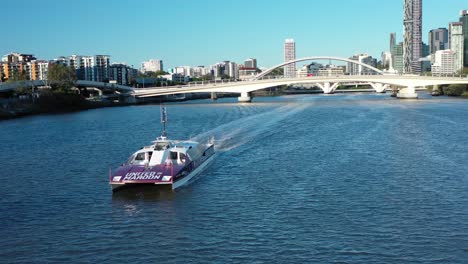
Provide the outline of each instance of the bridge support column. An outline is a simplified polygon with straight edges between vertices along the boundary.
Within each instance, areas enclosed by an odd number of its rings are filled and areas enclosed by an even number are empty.
[[[385,93],[387,88],[388,88],[388,85],[387,84],[375,83],[370,83],[370,84],[377,93]]]
[[[217,100],[218,99],[217,96],[216,92],[212,92],[211,95],[211,100]]]
[[[404,99],[417,99],[418,97],[418,95],[415,90],[415,87],[411,85],[408,86],[408,87],[400,89],[397,95],[397,98]]]
[[[251,102],[252,98],[251,100],[251,93],[249,92],[242,92],[240,97],[238,97],[238,101],[242,103],[244,103]]]
[[[322,89],[325,95],[326,94],[333,94],[336,89],[337,88],[339,83],[335,83],[333,84],[329,82],[326,82],[322,84],[320,83],[316,83],[316,85]]]

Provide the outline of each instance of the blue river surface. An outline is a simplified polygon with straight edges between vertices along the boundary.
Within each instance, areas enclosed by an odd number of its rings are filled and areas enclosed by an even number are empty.
[[[239,104],[234,97],[216,101],[200,100],[167,104],[169,137],[175,139],[193,139],[203,141],[214,136],[217,152],[215,160],[195,181],[176,191],[139,189],[112,193],[108,181],[109,167],[116,168],[132,153],[159,136],[161,130],[159,105],[117,107],[62,114],[33,116],[0,122],[0,263],[296,263],[468,263],[468,100],[424,95],[419,100],[398,100],[386,94],[360,93],[327,95],[301,95],[255,98],[252,104]]]

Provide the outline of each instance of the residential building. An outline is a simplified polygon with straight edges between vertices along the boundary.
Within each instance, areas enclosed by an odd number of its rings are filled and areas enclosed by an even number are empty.
[[[59,64],[66,66],[69,66],[69,59],[66,57],[62,56],[60,57],[59,57],[51,61],[52,63]]]
[[[460,13],[460,21],[463,25],[462,28],[463,26],[464,46],[464,56],[463,54],[464,60],[464,67],[468,67],[468,10],[462,10]]]
[[[257,60],[253,58],[249,58],[244,61],[244,67],[247,68],[255,68],[256,70],[257,66]]]
[[[6,80],[6,77],[4,73],[4,69],[3,69],[4,67],[3,62],[0,62],[0,82],[2,82]]]
[[[163,61],[161,60],[153,59],[148,60],[150,61],[146,61],[142,62],[141,67],[141,72],[144,73],[150,71],[152,72],[163,71]]]
[[[422,56],[422,0],[404,0],[404,33],[403,56],[404,66],[403,73],[421,73],[421,64],[419,60]]]
[[[21,63],[13,63],[3,62],[3,71],[4,79],[7,80],[12,78],[17,79],[25,79],[29,76],[29,72],[27,72],[27,64]]]
[[[354,63],[348,63],[348,74],[353,75],[370,75],[375,74],[373,71],[361,65]],[[375,67],[377,66],[377,59],[373,58],[370,55],[366,54],[358,54],[351,57],[349,59],[353,60]]]
[[[239,67],[239,77],[237,77],[241,80],[245,80],[252,79],[257,73],[257,68],[245,67],[241,67],[243,66]]]
[[[161,78],[166,79],[166,80],[178,83],[188,83],[190,80],[190,78],[181,74],[175,73],[171,73],[173,74],[162,75]]]
[[[286,39],[284,45],[284,62],[292,61],[296,59],[296,50],[295,43],[294,39]],[[284,77],[287,78],[294,78],[296,73],[296,63],[292,63],[285,66],[284,67]]]
[[[127,65],[123,63],[115,63],[110,65],[109,70],[109,79],[110,81],[114,81],[118,84],[123,85],[129,85],[133,76],[132,75],[132,68]]]
[[[82,57],[82,75],[79,79],[83,80],[94,81],[95,72],[94,69],[95,61],[93,56],[86,56]]]
[[[226,78],[228,76],[232,79],[239,79],[239,67],[236,63],[228,61],[223,61],[211,66],[211,73],[215,78],[216,79]]]
[[[34,55],[28,54],[21,54],[16,52],[12,52],[12,53],[5,55],[2,58],[2,62],[9,63],[26,63],[31,61],[36,60],[36,56],[35,58]]]
[[[82,68],[83,72],[84,80],[100,82],[105,82],[109,80],[109,71],[110,61],[109,56],[105,55],[97,55],[93,56],[82,56]]]
[[[436,51],[448,49],[448,41],[449,43],[448,36],[448,30],[445,28],[439,28],[437,29],[433,29],[429,31],[429,35],[428,40],[430,50],[430,54],[434,54]]]
[[[30,80],[47,80],[48,78],[48,74],[49,62],[44,60],[34,60],[32,61],[27,63],[28,71]]]
[[[235,80],[239,79],[239,67],[236,63],[232,62],[228,62],[226,66],[226,73],[230,78]]]
[[[186,76],[185,75],[185,68],[183,67],[173,67],[175,68],[171,68],[171,69],[167,71],[170,73],[178,74]]]
[[[193,70],[191,66],[178,66],[169,70],[170,73],[180,74],[186,76],[192,77],[193,75]]]
[[[105,82],[109,81],[110,61],[110,56],[106,55],[83,56],[79,55],[72,55],[68,57],[61,56],[53,60],[53,63],[61,64],[65,66],[72,67],[76,72],[76,76],[78,80],[83,80],[101,82]]]
[[[438,50],[434,55],[434,61],[432,65],[432,74],[435,75],[453,74],[455,73],[454,64],[454,60],[455,54],[456,53],[451,50]]]
[[[304,78],[308,76],[309,76],[308,65],[304,65],[304,66],[296,70],[296,77],[299,78]]]
[[[83,56],[76,55],[72,55],[67,58],[63,57],[63,60],[60,60],[66,63],[64,64],[75,69],[77,78],[79,80],[85,80],[84,72],[83,57]]]
[[[13,78],[20,79],[30,79],[30,68],[27,64],[36,59],[37,58],[30,54],[23,54],[15,52],[11,53],[3,56],[1,62],[2,60],[2,72],[1,74],[3,79],[5,80]]]
[[[310,75],[315,76],[340,76],[344,75],[345,71],[345,67],[344,66],[340,66],[329,64],[331,65],[327,65],[323,66],[322,64],[319,68],[314,68],[310,73]]]
[[[455,72],[458,72],[463,71],[464,55],[464,42],[463,27],[463,23],[459,22],[454,22],[449,24],[449,47],[454,53],[454,68]]]
[[[215,79],[221,79],[222,77],[225,73],[225,65],[222,61],[221,63],[217,63],[211,66],[211,70],[210,70],[212,75],[213,75]]]
[[[94,71],[95,69],[94,76],[94,81],[99,82],[107,82],[109,79],[110,56],[106,55],[96,55],[94,56],[95,60]]]
[[[204,76],[210,74],[210,70],[204,66],[197,66],[192,68],[193,76],[194,77],[199,78]]]

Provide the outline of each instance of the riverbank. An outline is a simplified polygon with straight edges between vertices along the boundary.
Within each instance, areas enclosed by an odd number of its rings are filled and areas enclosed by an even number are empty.
[[[207,99],[211,98],[210,94],[187,94],[183,96],[168,96],[140,99],[136,101],[129,101],[127,97],[97,98],[94,100],[91,98],[86,98],[78,94],[66,93],[45,93],[38,96],[25,95],[17,98],[0,99],[0,121],[10,119],[33,115],[46,114],[56,114],[108,107],[116,107],[132,105],[156,104],[170,102],[178,102],[192,100]],[[230,97],[235,96],[232,94],[218,94],[217,98]]]
[[[15,118],[32,115],[52,113],[62,113],[79,111],[103,107],[127,105],[122,103],[116,103],[112,101],[96,101],[88,100],[80,95],[79,94],[65,93],[43,93],[39,95],[26,95],[15,98],[3,99],[0,103],[0,120],[10,119]]]

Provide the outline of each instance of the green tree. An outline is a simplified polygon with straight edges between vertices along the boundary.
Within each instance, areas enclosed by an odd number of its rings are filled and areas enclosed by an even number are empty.
[[[209,81],[214,79],[214,76],[210,74],[206,74],[206,75],[201,76],[197,78],[196,77],[192,78],[192,81]]]
[[[29,79],[25,72],[20,70],[16,68],[15,67],[12,71],[10,78],[8,78],[7,82],[14,82],[27,80]]]
[[[271,72],[266,75],[268,76],[283,76],[284,74],[284,68],[282,67],[278,68],[275,69]]]
[[[50,64],[48,71],[48,79],[50,82],[53,90],[61,92],[69,92],[74,85],[77,79],[75,70],[73,68],[60,64]]]
[[[382,61],[378,61],[377,65],[376,66],[377,69],[383,70],[385,68],[383,62]]]
[[[144,73],[139,73],[138,77],[142,78],[145,77],[156,78],[160,76],[168,74],[168,72],[163,71],[159,70],[161,71],[152,72],[154,71],[148,71]]]
[[[170,74],[168,72],[160,70],[161,71],[156,71],[155,74],[157,76],[165,75]]]
[[[14,89],[14,94],[18,96],[21,95],[28,95],[32,93],[32,90],[29,86],[29,88],[25,86],[21,83],[20,83],[18,87]]]
[[[444,94],[445,94],[449,96],[461,96],[466,90],[466,85],[460,84],[454,84],[450,85],[444,89]]]

